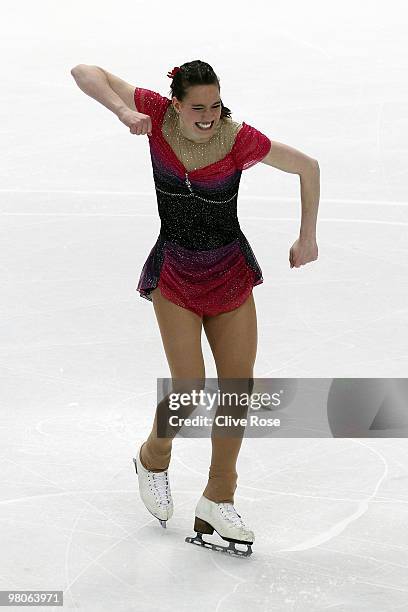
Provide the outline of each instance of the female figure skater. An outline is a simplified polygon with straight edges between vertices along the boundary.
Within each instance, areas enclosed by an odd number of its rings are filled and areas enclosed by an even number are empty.
[[[289,251],[290,267],[298,267],[317,259],[316,226],[319,192],[319,166],[316,160],[291,147],[274,141],[252,126],[234,121],[221,99],[219,79],[211,66],[199,59],[174,68],[166,74],[171,80],[171,100],[150,89],[133,86],[99,67],[80,64],[71,71],[79,87],[108,108],[135,134],[148,136],[161,226],[159,235],[142,269],[137,289],[142,297],[152,302],[173,381],[180,379],[206,380],[201,341],[203,327],[214,357],[219,381],[234,379],[243,381],[245,390],[251,389],[257,346],[257,318],[252,288],[263,282],[262,272],[249,243],[240,228],[237,213],[237,198],[242,171],[259,162],[301,176],[302,213],[300,235]],[[194,529],[198,536],[185,540],[235,554],[250,555],[254,536],[234,507],[234,495],[237,480],[236,463],[243,437],[217,436],[212,428],[212,453],[208,482],[196,507]],[[148,510],[165,526],[174,512],[168,473],[172,446],[172,437],[157,437],[159,403],[151,432],[134,459],[141,497]],[[202,533],[211,534],[215,531],[231,544],[227,547],[216,546],[202,540]],[[235,542],[248,544],[246,553],[235,549]]]

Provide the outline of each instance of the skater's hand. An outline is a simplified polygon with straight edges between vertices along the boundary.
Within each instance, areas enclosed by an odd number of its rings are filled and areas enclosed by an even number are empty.
[[[308,239],[299,237],[294,243],[290,249],[289,256],[290,267],[299,267],[313,261],[317,260],[318,256],[318,247],[315,239]]]
[[[152,134],[152,122],[150,116],[127,108],[124,108],[118,113],[118,117],[120,121],[130,128],[130,133],[138,135],[144,135],[148,134],[150,137]]]

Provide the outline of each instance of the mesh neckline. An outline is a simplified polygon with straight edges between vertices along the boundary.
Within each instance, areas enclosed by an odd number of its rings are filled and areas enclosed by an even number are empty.
[[[237,143],[238,137],[241,132],[246,124],[243,121],[241,127],[237,133],[234,142],[230,151],[222,158],[212,163],[202,167],[188,171],[184,164],[178,157],[168,141],[167,141],[162,132],[162,128],[164,121],[165,116],[169,106],[172,103],[170,99],[167,98],[167,105],[164,110],[161,117],[159,122],[158,129],[162,142],[164,142],[165,147],[167,147],[174,160],[179,167],[183,172],[185,174],[191,175],[206,171],[210,168],[225,161],[228,157],[232,156],[232,154]],[[206,143],[196,143],[199,144],[208,144]]]
[[[177,126],[178,133],[182,139],[195,145],[196,146],[204,146],[211,144],[211,142],[217,138],[221,129],[221,121],[223,121],[223,118],[221,118],[216,127],[216,129],[212,135],[207,141],[203,142],[196,142],[183,135],[181,131],[179,126]],[[167,107],[164,114],[162,123],[161,128],[163,131],[163,127],[166,116],[169,111],[173,114],[172,121],[176,122],[177,118],[176,114],[170,99],[170,103]]]

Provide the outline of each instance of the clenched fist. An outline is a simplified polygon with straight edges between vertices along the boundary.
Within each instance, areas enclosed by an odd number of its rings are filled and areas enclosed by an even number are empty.
[[[138,135],[152,135],[152,124],[150,116],[130,109],[123,109],[118,113],[118,117],[120,121],[130,128],[130,133]]]
[[[289,256],[290,268],[298,268],[301,266],[311,262],[317,260],[318,256],[318,248],[315,237],[308,239],[299,237],[294,243],[290,249]]]

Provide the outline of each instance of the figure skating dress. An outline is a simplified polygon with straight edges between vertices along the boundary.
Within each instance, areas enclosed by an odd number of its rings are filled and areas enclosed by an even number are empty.
[[[226,117],[220,119],[211,138],[206,143],[196,143],[180,134],[178,115],[169,99],[152,90],[136,87],[134,97],[137,111],[151,116],[152,128],[149,144],[158,208],[161,224],[159,235],[142,269],[136,290],[145,298],[152,301],[151,293],[157,286],[167,299],[202,316],[212,316],[235,309],[246,300],[254,286],[263,282],[262,272],[249,243],[241,230],[237,215],[237,199],[242,171],[262,160],[270,150],[271,142],[262,132],[244,122],[240,124]]]

